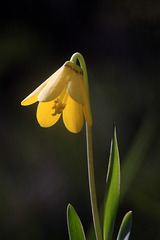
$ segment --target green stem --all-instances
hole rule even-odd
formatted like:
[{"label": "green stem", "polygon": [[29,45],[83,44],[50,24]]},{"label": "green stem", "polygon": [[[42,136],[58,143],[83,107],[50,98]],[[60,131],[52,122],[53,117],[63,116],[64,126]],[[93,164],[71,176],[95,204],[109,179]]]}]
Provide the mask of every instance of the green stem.
[{"label": "green stem", "polygon": [[[102,235],[100,223],[99,218],[99,216],[97,204],[96,190],[95,185],[94,168],[93,159],[92,138],[92,128],[86,122],[86,136],[87,148],[88,172],[89,184],[90,196],[92,212],[94,226],[96,237],[97,240],[102,240]],[[76,64],[77,64],[77,59],[79,60],[81,67],[83,71],[84,79],[85,86],[89,97],[88,78],[86,66],[85,61],[83,57],[80,53],[75,53],[71,58],[70,62],[71,61]]]},{"label": "green stem", "polygon": [[83,71],[84,81],[88,96],[89,98],[89,92],[88,81],[88,77],[87,70],[84,58],[83,57],[80,53],[77,53],[73,54],[70,60],[71,61],[76,64],[77,64],[77,59],[79,60],[81,67]]},{"label": "green stem", "polygon": [[91,126],[88,126],[87,122],[86,125],[86,134],[87,146],[87,150],[88,168],[89,185],[90,191],[90,195],[92,211],[94,225],[95,231],[96,236],[97,240],[102,240],[101,226],[100,225],[98,209],[97,204],[96,191],[95,184],[94,169],[93,158],[92,141],[92,131]]}]

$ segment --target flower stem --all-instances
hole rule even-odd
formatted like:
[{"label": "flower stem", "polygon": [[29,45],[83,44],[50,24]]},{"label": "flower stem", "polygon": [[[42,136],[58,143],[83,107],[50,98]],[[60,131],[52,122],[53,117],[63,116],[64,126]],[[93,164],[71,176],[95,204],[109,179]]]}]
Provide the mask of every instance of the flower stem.
[{"label": "flower stem", "polygon": [[87,122],[86,124],[86,132],[87,150],[88,168],[89,186],[90,191],[90,195],[92,211],[94,225],[95,231],[96,236],[97,240],[102,240],[101,226],[100,225],[98,209],[97,204],[96,191],[95,184],[94,169],[93,158],[92,141],[92,131],[91,126],[88,126]]},{"label": "flower stem", "polygon": [[89,98],[89,94],[88,79],[87,70],[84,58],[83,57],[80,53],[76,53],[74,54],[73,54],[70,60],[71,61],[76,64],[77,64],[77,59],[78,59],[80,64],[83,71],[84,81],[88,96]]},{"label": "flower stem", "polygon": [[[88,171],[89,187],[90,193],[90,197],[92,212],[94,226],[96,238],[98,240],[102,240],[102,235],[100,223],[99,219],[99,215],[98,211],[97,202],[96,192],[95,183],[94,169],[93,158],[92,139],[92,128],[86,122],[86,135],[87,149],[87,153]],[[89,98],[88,78],[85,61],[83,57],[80,53],[76,53],[71,57],[71,61],[77,64],[77,59],[79,60],[81,67],[83,71],[84,79],[85,86],[87,91],[88,97]]]}]

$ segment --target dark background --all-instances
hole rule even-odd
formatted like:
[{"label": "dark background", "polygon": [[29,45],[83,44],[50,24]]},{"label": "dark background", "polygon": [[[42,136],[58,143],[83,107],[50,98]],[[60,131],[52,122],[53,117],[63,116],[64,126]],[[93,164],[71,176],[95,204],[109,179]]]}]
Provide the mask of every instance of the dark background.
[{"label": "dark background", "polygon": [[[89,231],[92,220],[90,207],[88,187],[85,142],[85,127],[80,134],[72,134],[65,128],[62,119],[53,127],[46,129],[41,128],[36,121],[36,110],[37,104],[27,107],[21,107],[20,102],[35,88],[46,79],[77,51],[83,55],[87,63],[90,89],[91,106],[93,117],[93,140],[96,182],[99,206],[103,205],[105,184],[113,122],[117,125],[117,132],[121,162],[121,195],[115,230],[115,237],[125,212],[133,209],[133,225],[130,239],[159,240],[160,236],[160,131],[159,123],[160,117],[159,101],[160,103],[160,2],[148,0],[79,1],[68,0],[50,1],[6,1],[1,2],[0,45],[1,114],[0,135],[1,156],[0,161],[0,238],[4,240],[13,239],[32,239],[36,240],[53,239],[68,239],[66,216],[66,208],[69,202],[75,207],[83,223],[85,232]],[[95,239],[91,237],[87,239]]]}]

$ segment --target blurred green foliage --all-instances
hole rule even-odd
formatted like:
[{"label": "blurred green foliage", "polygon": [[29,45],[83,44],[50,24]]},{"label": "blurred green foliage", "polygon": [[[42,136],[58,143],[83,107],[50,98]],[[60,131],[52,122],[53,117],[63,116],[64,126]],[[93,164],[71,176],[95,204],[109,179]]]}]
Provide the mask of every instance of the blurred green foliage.
[{"label": "blurred green foliage", "polygon": [[16,239],[67,239],[66,207],[70,202],[76,209],[87,233],[91,223],[91,217],[88,188],[85,142],[85,128],[81,133],[76,135],[69,133],[61,122],[48,129],[41,129],[36,120],[36,104],[27,108],[21,107],[19,102],[57,69],[77,51],[81,52],[85,58],[88,69],[90,87],[91,105],[93,117],[93,139],[96,182],[99,206],[104,202],[105,181],[107,168],[106,161],[109,155],[110,141],[112,134],[112,123],[116,122],[120,154],[122,174],[121,186],[122,192],[121,201],[116,222],[117,232],[122,218],[128,209],[133,209],[133,223],[131,239],[160,239],[160,231],[159,227],[160,219],[160,192],[159,188],[160,182],[159,172],[160,166],[160,129],[159,125],[160,115],[159,103],[160,99],[159,91],[160,87],[160,50],[159,46],[160,38],[160,1],[133,1],[129,0],[119,1],[72,1],[48,1],[4,1],[1,7],[0,54],[1,107],[0,130],[1,135],[0,180],[0,237],[7,240],[11,238]]}]

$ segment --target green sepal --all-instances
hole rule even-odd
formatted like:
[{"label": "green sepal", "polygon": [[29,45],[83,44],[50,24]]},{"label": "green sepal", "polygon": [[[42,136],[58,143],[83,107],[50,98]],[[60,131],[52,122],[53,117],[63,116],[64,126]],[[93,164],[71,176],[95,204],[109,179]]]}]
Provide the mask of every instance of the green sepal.
[{"label": "green sepal", "polygon": [[119,199],[120,185],[120,167],[119,154],[117,140],[116,133],[116,129],[114,125],[114,129],[113,138],[111,142],[111,148],[109,162],[108,170],[107,174],[106,191],[104,214],[103,233],[103,239],[106,240],[111,240],[112,238],[113,230],[116,216]]},{"label": "green sepal", "polygon": [[82,224],[78,216],[78,215],[73,207],[69,204],[67,208],[67,221],[69,236],[70,240],[86,240]]},{"label": "green sepal", "polygon": [[118,235],[117,240],[128,240],[130,235],[132,223],[132,211],[129,211],[124,217],[121,224]]}]

